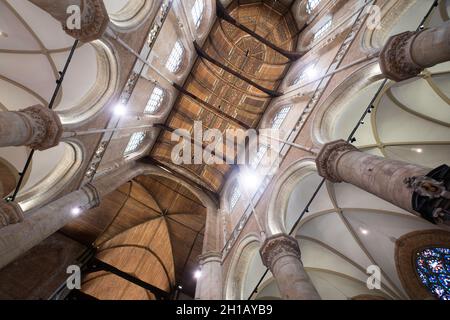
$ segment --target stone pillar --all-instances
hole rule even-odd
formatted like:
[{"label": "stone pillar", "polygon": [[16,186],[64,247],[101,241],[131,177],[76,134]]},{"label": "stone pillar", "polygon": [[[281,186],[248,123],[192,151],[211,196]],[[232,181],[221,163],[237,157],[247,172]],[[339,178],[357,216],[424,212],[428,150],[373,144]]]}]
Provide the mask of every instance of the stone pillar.
[{"label": "stone pillar", "polygon": [[301,259],[301,252],[297,240],[287,235],[281,234],[269,238],[265,241],[260,251],[263,263],[272,273],[277,283],[280,292],[283,299],[288,300],[322,300],[304,269]]},{"label": "stone pillar", "polygon": [[92,185],[87,185],[81,189],[55,201],[44,207],[33,212],[27,213],[25,218],[18,224],[12,224],[0,230],[0,269],[12,262],[66,225],[75,217],[72,212],[73,208],[88,209],[99,204],[98,194]]},{"label": "stone pillar", "polygon": [[222,300],[223,298],[222,289],[223,291],[222,270],[222,254],[219,252],[211,252],[201,255],[199,258],[199,265],[201,269],[201,277],[197,280],[196,297],[197,300]]},{"label": "stone pillar", "polygon": [[19,175],[17,169],[15,168],[10,164],[5,161],[0,160],[0,198],[4,198],[14,191],[19,179]]},{"label": "stone pillar", "polygon": [[58,145],[63,131],[62,125],[58,115],[54,111],[40,105],[36,105],[17,112],[0,112],[0,147],[15,146],[27,146],[33,149],[40,150],[45,150]]},{"label": "stone pillar", "polygon": [[6,202],[2,201],[0,204],[0,229],[1,229],[10,225],[19,223],[23,221],[24,217],[23,212],[20,206],[17,204],[13,202]]},{"label": "stone pillar", "polygon": [[397,81],[401,81],[418,76],[424,69],[445,62],[450,61],[450,20],[436,28],[428,29],[417,32],[405,32],[390,38],[380,54],[380,66],[383,73],[387,78]]},{"label": "stone pillar", "polygon": [[[110,20],[104,4],[102,0],[33,0],[29,1],[48,13],[62,24],[63,28],[67,34],[85,43],[100,39],[105,32]],[[79,29],[68,27],[68,22],[73,22],[70,18],[73,12],[67,9],[74,5],[80,7],[81,21],[81,28]]]},{"label": "stone pillar", "polygon": [[115,190],[134,177],[136,172],[140,172],[139,167],[133,172],[134,167],[130,164],[95,181],[91,184],[86,185],[80,189],[52,202],[44,207],[30,211],[25,213],[25,217],[21,223],[17,224],[13,224],[0,230],[0,269],[12,262],[29,250],[62,228],[78,216],[72,212],[74,208],[78,208],[82,211],[86,211],[99,205],[100,199]]},{"label": "stone pillar", "polygon": [[317,158],[316,161],[319,174],[330,181],[336,183],[346,182],[352,184],[397,206],[416,215],[421,215],[413,209],[413,197],[414,189],[409,187],[407,183],[408,179],[425,176],[432,170],[421,166],[384,158],[364,153],[352,145],[343,140],[339,140],[324,145]]}]

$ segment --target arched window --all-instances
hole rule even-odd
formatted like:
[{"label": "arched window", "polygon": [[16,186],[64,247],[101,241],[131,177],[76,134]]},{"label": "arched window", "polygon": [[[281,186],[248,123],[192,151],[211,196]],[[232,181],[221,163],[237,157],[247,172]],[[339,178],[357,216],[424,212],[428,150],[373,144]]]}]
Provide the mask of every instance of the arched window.
[{"label": "arched window", "polygon": [[191,10],[192,17],[196,28],[199,28],[200,25],[202,20],[204,8],[204,0],[196,0]]},{"label": "arched window", "polygon": [[438,248],[434,247],[432,248],[428,248],[417,253],[416,266],[416,270],[419,277],[424,286],[439,299],[444,300],[450,300],[450,248]]},{"label": "arched window", "polygon": [[331,27],[332,25],[332,20],[330,17],[320,28],[320,29],[315,32],[314,37],[314,41],[316,41],[322,38]]},{"label": "arched window", "polygon": [[280,129],[281,127],[292,107],[293,106],[285,106],[278,112],[272,121],[272,129]]},{"label": "arched window", "polygon": [[133,134],[125,150],[124,154],[125,156],[133,153],[137,151],[140,147],[146,136],[146,133],[144,132],[138,132]]},{"label": "arched window", "polygon": [[145,114],[153,114],[158,111],[164,99],[164,92],[161,88],[157,87],[155,87],[151,95],[146,107],[144,111]]},{"label": "arched window", "polygon": [[307,13],[310,14],[311,14],[318,5],[320,2],[320,0],[308,0],[307,3]]},{"label": "arched window", "polygon": [[268,151],[268,146],[266,145],[260,145],[257,153],[253,159],[252,160],[250,164],[253,169],[256,169],[260,164],[262,160]]},{"label": "arched window", "polygon": [[166,63],[166,67],[170,72],[175,73],[179,71],[182,61],[184,53],[184,49],[182,43],[181,45],[181,41],[177,41],[174,46],[170,55]]},{"label": "arched window", "polygon": [[236,185],[233,189],[230,198],[230,211],[232,211],[236,206],[241,196],[241,192],[238,184],[236,184]]}]

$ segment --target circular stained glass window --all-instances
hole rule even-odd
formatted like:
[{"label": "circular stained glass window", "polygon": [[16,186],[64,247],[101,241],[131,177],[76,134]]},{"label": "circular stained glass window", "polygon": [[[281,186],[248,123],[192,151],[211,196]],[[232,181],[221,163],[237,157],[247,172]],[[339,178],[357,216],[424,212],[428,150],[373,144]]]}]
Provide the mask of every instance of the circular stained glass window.
[{"label": "circular stained glass window", "polygon": [[450,300],[450,248],[428,248],[416,254],[417,255],[416,264],[416,270],[421,281],[433,295],[442,300]]}]

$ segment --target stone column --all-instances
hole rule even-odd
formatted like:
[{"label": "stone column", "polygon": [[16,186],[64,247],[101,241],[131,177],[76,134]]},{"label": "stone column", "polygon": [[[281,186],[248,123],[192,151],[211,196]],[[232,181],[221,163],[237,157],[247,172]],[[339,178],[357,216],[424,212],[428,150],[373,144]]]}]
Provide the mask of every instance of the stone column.
[{"label": "stone column", "polygon": [[211,252],[201,255],[199,258],[199,265],[201,269],[201,277],[197,280],[196,297],[197,300],[222,300],[223,298],[222,292],[223,288],[222,273],[222,254],[219,252]]},{"label": "stone column", "polygon": [[444,165],[434,170],[420,166],[364,153],[345,141],[339,140],[324,145],[317,157],[316,161],[319,174],[330,181],[336,183],[346,182],[354,185],[424,219],[437,224],[448,223],[450,215],[450,168]]},{"label": "stone column", "polygon": [[15,146],[27,146],[33,149],[40,150],[45,150],[58,145],[63,131],[62,125],[58,115],[52,110],[43,106],[38,105],[16,112],[0,112],[0,147]]},{"label": "stone column", "polygon": [[115,190],[134,177],[130,176],[130,172],[134,173],[132,163],[95,181],[91,184],[86,185],[80,189],[52,202],[44,207],[25,213],[25,217],[21,223],[10,225],[0,230],[0,269],[4,267],[41,242],[62,228],[78,216],[74,213],[73,209],[77,208],[86,211],[99,205],[100,199]]},{"label": "stone column", "polygon": [[280,292],[283,299],[288,300],[322,300],[304,269],[301,259],[301,252],[297,240],[287,235],[281,234],[269,238],[265,241],[260,251],[263,263],[272,273],[277,283]]},{"label": "stone column", "polygon": [[445,62],[450,61],[450,20],[436,28],[428,29],[417,32],[405,32],[390,38],[380,54],[380,66],[383,73],[387,78],[397,81],[401,81],[418,76],[424,69]]},{"label": "stone column", "polygon": [[6,162],[7,161],[3,162],[0,158],[0,198],[4,198],[8,196],[11,192],[13,192],[18,182],[19,177],[17,169],[11,166],[12,165]]},{"label": "stone column", "polygon": [[[104,4],[102,0],[31,0],[29,1],[48,13],[62,24],[63,28],[67,34],[85,43],[100,39],[105,32],[110,20]],[[81,27],[78,29],[68,26],[68,22],[72,23],[71,15],[74,13],[67,8],[74,5],[80,7],[81,21]]]},{"label": "stone column", "polygon": [[10,225],[19,223],[23,221],[24,217],[23,211],[19,205],[13,202],[8,202],[2,201],[0,204],[0,229],[3,229],[2,228]]}]

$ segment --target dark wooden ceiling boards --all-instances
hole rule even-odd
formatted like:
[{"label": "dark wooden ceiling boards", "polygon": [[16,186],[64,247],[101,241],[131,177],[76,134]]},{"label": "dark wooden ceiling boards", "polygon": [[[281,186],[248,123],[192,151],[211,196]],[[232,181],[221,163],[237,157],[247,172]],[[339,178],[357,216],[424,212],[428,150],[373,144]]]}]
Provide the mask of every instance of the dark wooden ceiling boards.
[{"label": "dark wooden ceiling boards", "polygon": [[[193,132],[194,121],[202,121],[203,130],[218,129],[223,133],[228,129],[244,129],[240,123],[252,128],[256,128],[272,98],[248,82],[224,70],[203,58],[198,58],[193,67],[183,87],[186,90],[237,121],[232,121],[212,111],[197,100],[185,94],[180,94],[166,123],[167,127],[175,129],[181,128]],[[253,38],[228,22],[218,18],[202,48],[204,52],[215,60],[268,90],[276,91],[290,64],[287,58]],[[278,47],[290,51],[295,50],[298,29],[290,11],[293,1],[234,1],[227,9],[234,19],[270,41]],[[183,168],[203,181],[214,193],[219,193],[223,187],[227,175],[232,169],[231,165],[183,164]],[[171,141],[171,133],[166,131],[161,133],[150,155],[153,158],[163,163],[172,163],[171,154],[176,143]]]}]

